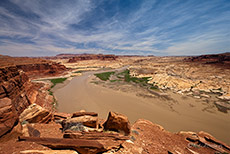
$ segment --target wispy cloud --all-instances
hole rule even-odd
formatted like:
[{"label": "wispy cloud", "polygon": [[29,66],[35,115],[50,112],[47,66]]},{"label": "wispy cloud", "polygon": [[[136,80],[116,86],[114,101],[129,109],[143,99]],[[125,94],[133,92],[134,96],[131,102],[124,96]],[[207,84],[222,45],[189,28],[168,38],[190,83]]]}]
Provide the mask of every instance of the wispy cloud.
[{"label": "wispy cloud", "polygon": [[229,29],[230,25],[230,2],[226,0],[202,1],[171,1],[167,0],[133,1],[113,1],[100,0],[96,1],[92,0],[71,0],[67,1],[61,0],[46,1],[36,0],[15,0],[7,1],[1,0],[0,5],[0,54],[6,54],[16,56],[36,56],[55,55],[59,53],[103,53],[126,54],[140,54],[171,55],[190,55],[206,53],[225,52],[230,51],[230,33]]}]

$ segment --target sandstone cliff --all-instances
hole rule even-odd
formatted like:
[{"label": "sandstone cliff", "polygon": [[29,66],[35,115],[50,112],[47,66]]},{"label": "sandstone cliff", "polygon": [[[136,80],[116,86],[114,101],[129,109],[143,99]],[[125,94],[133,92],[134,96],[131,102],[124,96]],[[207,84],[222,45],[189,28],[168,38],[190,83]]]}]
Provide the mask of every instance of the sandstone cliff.
[{"label": "sandstone cliff", "polygon": [[30,78],[43,77],[48,76],[52,76],[59,75],[66,71],[68,69],[63,65],[61,65],[57,63],[47,60],[41,58],[37,58],[19,57],[14,57],[4,56],[0,55],[0,68],[9,67],[13,66],[20,70],[24,71],[28,77],[29,76]]},{"label": "sandstone cliff", "polygon": [[9,66],[11,67],[0,68],[0,98],[1,102],[0,109],[0,136],[7,132],[9,130],[16,124],[18,120],[18,116],[32,103],[36,103],[50,109],[52,108],[51,101],[52,103],[52,96],[49,96],[48,93],[43,84],[39,83],[34,83],[30,82],[29,78],[23,71],[19,71],[16,66]]},{"label": "sandstone cliff", "polygon": [[53,102],[52,96],[49,95],[47,89],[50,88],[41,83],[34,83],[30,81],[30,77],[39,77],[44,76],[55,75],[63,73],[67,69],[62,65],[56,63],[52,63],[48,61],[39,59],[27,58],[16,58],[5,56],[0,56],[0,87],[0,136],[1,136],[11,129],[18,121],[18,117],[30,104],[35,103],[40,105],[52,111],[52,100]]}]

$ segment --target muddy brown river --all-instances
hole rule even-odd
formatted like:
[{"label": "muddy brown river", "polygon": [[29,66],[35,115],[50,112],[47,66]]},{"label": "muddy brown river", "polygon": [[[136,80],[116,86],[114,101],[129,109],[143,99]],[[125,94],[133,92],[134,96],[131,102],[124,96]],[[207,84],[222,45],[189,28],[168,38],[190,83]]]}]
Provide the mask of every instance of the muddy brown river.
[{"label": "muddy brown river", "polygon": [[137,96],[135,93],[129,91],[125,92],[120,91],[103,87],[101,85],[97,85],[91,82],[95,72],[87,72],[80,76],[76,77],[72,79],[69,83],[65,85],[57,86],[54,90],[54,94],[58,102],[58,112],[64,112],[71,113],[82,110],[97,112],[99,115],[99,117],[106,119],[109,111],[115,111],[127,115],[129,119],[132,123],[141,118],[146,119],[163,126],[166,130],[174,132],[183,131],[193,131],[197,132],[202,131],[208,132],[218,139],[223,141],[229,144],[230,142],[230,114],[226,113],[218,112],[215,108],[211,110],[207,111],[203,110],[208,107],[208,104],[199,99],[197,99],[190,97],[184,97],[178,94],[175,94],[171,92],[168,92],[171,97],[177,101],[173,103],[155,98],[146,98]]}]

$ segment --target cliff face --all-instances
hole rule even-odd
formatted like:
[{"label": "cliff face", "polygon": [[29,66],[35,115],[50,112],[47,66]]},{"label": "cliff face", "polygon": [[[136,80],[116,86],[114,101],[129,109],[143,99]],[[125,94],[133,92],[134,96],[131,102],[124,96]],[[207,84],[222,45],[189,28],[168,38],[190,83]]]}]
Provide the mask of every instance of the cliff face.
[{"label": "cliff face", "polygon": [[14,106],[18,114],[20,114],[30,103],[29,97],[26,95],[28,91],[29,90],[30,90],[33,85],[30,82],[29,84],[29,79],[26,75],[25,73],[18,71],[18,69],[17,68],[12,66],[13,67],[1,68],[0,71],[0,98],[9,97],[7,98],[11,99]]},{"label": "cliff face", "polygon": [[39,58],[18,57],[13,57],[5,56],[0,55],[0,68],[8,68],[14,66],[15,68],[16,69],[21,70],[25,72],[27,76],[34,78],[39,77],[49,76],[53,76],[61,74],[67,70],[67,68],[63,65],[53,62],[52,61]]},{"label": "cliff face", "polygon": [[48,61],[44,61],[35,59],[27,58],[16,58],[8,57],[2,58],[0,57],[1,66],[0,69],[0,136],[4,135],[8,131],[12,129],[14,125],[18,122],[18,117],[30,104],[35,103],[50,110],[52,109],[52,100],[53,102],[52,96],[49,95],[47,90],[50,87],[42,83],[31,83],[30,78],[42,77],[47,76],[52,76],[56,75],[61,74],[66,70],[65,66],[55,63]]},{"label": "cliff face", "polygon": [[28,64],[20,65],[16,65],[17,69],[20,69],[24,71],[28,76],[33,78],[37,76],[41,77],[42,76],[54,76],[60,74],[61,74],[65,71],[67,70],[65,66],[63,65],[62,65],[55,63],[36,63],[38,64],[34,63],[36,64]]},{"label": "cliff face", "polygon": [[0,99],[1,103],[0,108],[1,115],[0,122],[0,136],[7,132],[7,131],[11,129],[18,120],[18,116],[27,106],[31,104],[31,97],[36,92],[32,89],[34,89],[34,85],[29,82],[29,78],[25,75],[25,73],[20,72],[16,67],[12,66],[13,67],[0,68]]}]

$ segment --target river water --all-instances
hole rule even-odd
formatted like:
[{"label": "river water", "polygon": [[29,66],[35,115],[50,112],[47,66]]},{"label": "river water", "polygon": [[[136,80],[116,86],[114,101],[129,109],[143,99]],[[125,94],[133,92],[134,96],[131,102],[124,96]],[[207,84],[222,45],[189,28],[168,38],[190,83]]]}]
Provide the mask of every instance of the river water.
[{"label": "river water", "polygon": [[96,72],[87,72],[80,76],[76,77],[71,80],[68,84],[58,88],[54,89],[54,94],[58,101],[58,112],[64,112],[71,113],[82,110],[90,111],[99,113],[99,117],[106,119],[109,111],[115,111],[127,115],[129,119],[132,123],[141,118],[146,119],[163,126],[167,130],[174,132],[182,131],[193,131],[198,132],[202,130],[207,132],[211,134],[217,138],[227,143],[230,143],[230,114],[223,113],[219,112],[207,112],[202,110],[206,105],[201,100],[193,98],[185,98],[178,94],[170,93],[171,97],[178,101],[173,104],[173,111],[167,106],[169,102],[157,99],[149,98],[144,98],[137,96],[133,93],[129,92],[124,92],[111,89],[100,86],[90,82]]}]

